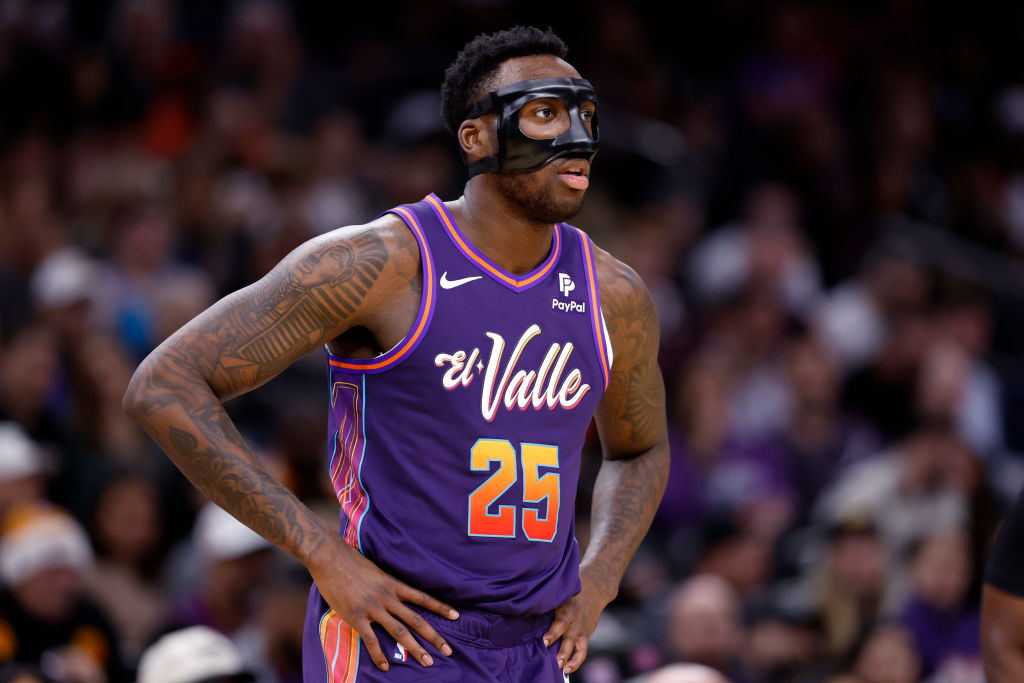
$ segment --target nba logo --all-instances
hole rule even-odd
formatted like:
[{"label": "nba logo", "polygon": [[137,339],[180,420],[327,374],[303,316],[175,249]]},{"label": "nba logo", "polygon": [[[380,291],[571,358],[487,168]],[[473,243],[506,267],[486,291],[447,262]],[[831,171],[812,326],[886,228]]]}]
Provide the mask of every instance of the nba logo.
[{"label": "nba logo", "polygon": [[407,650],[404,646],[397,642],[393,655],[393,660],[405,662],[407,657]]},{"label": "nba logo", "polygon": [[564,273],[559,273],[559,284],[560,290],[563,296],[568,296],[570,292],[575,289],[575,285],[570,276]]}]

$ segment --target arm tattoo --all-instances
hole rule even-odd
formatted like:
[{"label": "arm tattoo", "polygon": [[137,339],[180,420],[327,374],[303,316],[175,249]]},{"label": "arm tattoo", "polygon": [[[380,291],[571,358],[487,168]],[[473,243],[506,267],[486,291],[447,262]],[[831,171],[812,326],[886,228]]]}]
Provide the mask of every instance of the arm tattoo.
[{"label": "arm tattoo", "polygon": [[[314,552],[323,541],[323,533],[318,527],[310,527],[300,516],[294,496],[289,490],[271,477],[261,465],[249,462],[229,452],[221,452],[211,446],[201,449],[199,441],[193,433],[171,426],[169,430],[169,443],[178,461],[194,463],[189,472],[190,478],[199,489],[212,491],[211,500],[231,512],[261,533],[267,540],[278,545],[292,544],[296,547],[310,546],[308,552]],[[316,537],[312,544],[307,536]]]},{"label": "arm tattoo", "polygon": [[[348,243],[334,243],[301,257],[294,266],[277,277],[270,276],[254,286],[251,294],[210,322],[210,336],[199,345],[201,368],[226,381],[227,392],[248,388],[254,373],[258,382],[273,375],[295,360],[297,351],[306,351],[325,341],[325,335],[340,322],[350,318],[361,304],[384,268],[388,255],[382,240],[372,232],[367,232]],[[194,340],[183,340],[189,346]]]},{"label": "arm tattoo", "polygon": [[608,418],[615,422],[615,431],[622,434],[628,443],[640,448],[653,442],[664,428],[665,406],[664,389],[657,360],[659,330],[656,310],[635,274],[626,273],[619,276],[625,286],[630,288],[631,296],[613,298],[606,310],[609,333],[615,340],[616,357],[635,360],[635,364],[620,372],[612,372],[608,391],[610,402]]},{"label": "arm tattoo", "polygon": [[250,308],[236,311],[235,322],[241,330],[250,329],[256,336],[234,351],[239,358],[256,363],[267,363],[287,353],[295,345],[323,330],[324,321],[338,321],[350,317],[365,298],[387,261],[387,253],[379,237],[372,233],[366,233],[353,240],[353,245],[339,244],[309,255],[296,264],[295,273],[286,273],[284,286],[274,282],[264,284],[265,296],[254,298]]},{"label": "arm tattoo", "polygon": [[311,555],[325,540],[322,522],[260,464],[221,405],[221,399],[254,388],[338,333],[360,308],[390,259],[385,242],[370,229],[350,238],[313,241],[295,251],[262,280],[220,301],[169,338],[140,365],[126,394],[126,405],[190,481],[211,499],[272,542],[300,557]]},{"label": "arm tattoo", "polygon": [[594,489],[591,518],[591,539],[581,566],[607,595],[614,595],[625,570],[648,529],[667,483],[668,455],[664,384],[657,361],[659,330],[656,311],[648,293],[637,275],[627,267],[616,270],[608,287],[609,296],[602,298],[609,332],[613,339],[616,359],[608,389],[599,410],[599,430],[605,455]]},{"label": "arm tattoo", "polygon": [[607,591],[614,594],[629,563],[644,537],[663,494],[667,478],[667,448],[662,452],[660,448],[629,459],[607,460],[602,463],[594,488],[591,518],[591,537],[583,562]]}]

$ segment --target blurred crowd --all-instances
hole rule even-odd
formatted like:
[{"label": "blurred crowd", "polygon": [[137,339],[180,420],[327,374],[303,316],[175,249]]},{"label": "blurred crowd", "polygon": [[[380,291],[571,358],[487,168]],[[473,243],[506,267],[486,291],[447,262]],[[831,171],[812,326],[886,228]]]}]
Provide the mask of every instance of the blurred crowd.
[{"label": "blurred crowd", "polygon": [[[0,681],[157,681],[192,658],[188,644],[222,634],[234,649],[202,676],[245,674],[261,683],[298,682],[308,574],[199,495],[120,408],[135,365],[169,334],[216,299],[255,280],[303,240],[428,194],[456,199],[466,178],[454,144],[441,130],[438,88],[445,68],[472,35],[522,22],[551,27],[570,45],[569,60],[599,89],[602,140],[585,209],[573,222],[644,276],[659,309],[672,450],[671,480],[652,528],[592,639],[589,659],[575,679],[587,683],[683,681],[713,668],[734,683],[980,683],[978,624],[981,568],[1004,511],[1024,476],[1024,69],[1024,9],[920,2],[715,1],[670,19],[668,6],[605,0],[559,7],[511,0],[363,3],[262,0],[0,0]],[[227,402],[228,410],[266,465],[324,518],[337,521],[338,507],[326,479],[326,404],[323,353],[314,353],[259,390]],[[586,545],[589,492],[601,457],[596,439],[586,449],[579,501],[578,541]],[[165,649],[140,666],[148,647],[176,633]]]}]

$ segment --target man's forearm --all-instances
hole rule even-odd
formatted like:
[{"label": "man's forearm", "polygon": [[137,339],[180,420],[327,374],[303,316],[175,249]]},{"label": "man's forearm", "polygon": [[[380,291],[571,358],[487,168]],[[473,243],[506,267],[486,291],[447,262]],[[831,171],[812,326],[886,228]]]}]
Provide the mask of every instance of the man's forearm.
[{"label": "man's forearm", "polygon": [[1024,598],[986,583],[983,587],[980,632],[980,642],[985,673],[990,683],[1006,683],[1024,680]]},{"label": "man's forearm", "polygon": [[668,471],[669,455],[667,445],[660,445],[635,457],[604,461],[598,473],[593,494],[590,540],[581,563],[581,574],[589,578],[609,601],[614,598],[625,570],[648,530],[665,489]]},{"label": "man's forearm", "polygon": [[253,390],[314,349],[337,336],[342,327],[355,323],[355,314],[388,261],[388,251],[376,230],[354,231],[347,239],[323,237],[300,246],[260,280],[223,298],[165,340],[136,370],[124,399],[125,410],[139,421],[189,480],[208,497],[258,533],[305,563],[333,531],[261,465],[221,406],[222,400]]},{"label": "man's forearm", "polygon": [[191,376],[182,369],[181,359],[171,354],[145,361],[136,372],[124,401],[125,410],[137,420],[193,485],[213,501],[268,540],[305,563],[324,542],[330,532],[325,522],[297,499],[295,495],[268,472],[248,446],[211,389],[200,377]]}]

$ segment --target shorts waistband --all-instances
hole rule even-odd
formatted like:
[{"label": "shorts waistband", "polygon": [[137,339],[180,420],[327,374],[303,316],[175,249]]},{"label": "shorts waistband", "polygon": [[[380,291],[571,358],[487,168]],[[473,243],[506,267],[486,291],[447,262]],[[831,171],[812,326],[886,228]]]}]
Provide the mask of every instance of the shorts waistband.
[{"label": "shorts waistband", "polygon": [[459,641],[480,647],[499,648],[510,647],[534,640],[539,640],[553,621],[554,611],[536,615],[512,616],[493,613],[466,607],[457,607],[460,615],[457,620],[450,620],[418,606],[406,603],[409,607],[418,613],[440,633]]}]

